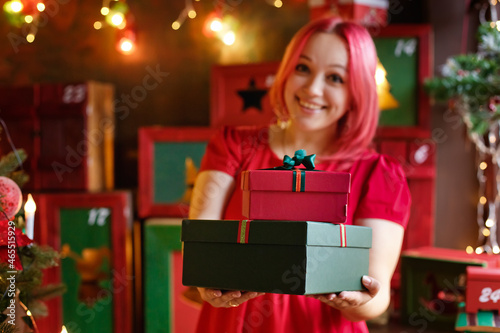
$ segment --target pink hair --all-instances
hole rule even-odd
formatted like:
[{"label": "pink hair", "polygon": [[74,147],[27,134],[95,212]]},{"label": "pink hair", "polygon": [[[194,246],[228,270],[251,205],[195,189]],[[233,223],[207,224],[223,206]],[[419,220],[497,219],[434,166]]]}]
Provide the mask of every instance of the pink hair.
[{"label": "pink hair", "polygon": [[364,27],[352,22],[346,22],[336,17],[327,17],[310,22],[298,31],[289,43],[287,47],[273,85],[270,91],[270,98],[274,111],[279,119],[288,119],[289,115],[284,99],[284,89],[287,79],[294,70],[303,49],[308,40],[314,33],[319,32],[335,33],[345,39],[349,52],[349,88],[351,96],[351,108],[338,123],[337,134],[337,142],[339,149],[331,158],[338,161],[351,161],[361,155],[371,143],[374,136],[378,122],[379,112],[375,78],[375,73],[377,62],[376,50],[372,39],[369,33]]}]

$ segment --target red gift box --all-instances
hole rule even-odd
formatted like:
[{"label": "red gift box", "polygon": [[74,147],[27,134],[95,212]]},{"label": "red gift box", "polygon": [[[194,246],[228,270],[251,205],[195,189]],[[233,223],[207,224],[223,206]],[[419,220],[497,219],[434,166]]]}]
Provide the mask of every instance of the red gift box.
[{"label": "red gift box", "polygon": [[350,174],[345,172],[307,171],[300,169],[290,170],[251,170],[242,172],[243,208],[242,214],[249,219],[256,220],[279,220],[328,222],[341,223],[346,222],[348,194],[350,190]]},{"label": "red gift box", "polygon": [[312,19],[318,18],[328,13],[337,15],[345,19],[353,20],[366,26],[383,26],[387,25],[387,13],[389,6],[389,0],[310,0],[309,4],[311,8],[310,15]]},{"label": "red gift box", "polygon": [[467,274],[466,303],[465,308],[467,313],[475,313],[479,310],[500,310],[500,268],[490,268],[469,266],[466,270]]}]

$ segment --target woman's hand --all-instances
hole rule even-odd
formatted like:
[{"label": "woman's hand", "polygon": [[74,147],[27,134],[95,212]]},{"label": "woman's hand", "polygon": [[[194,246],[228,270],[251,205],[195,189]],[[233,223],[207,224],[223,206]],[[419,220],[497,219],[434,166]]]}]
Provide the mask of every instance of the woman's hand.
[{"label": "woman's hand", "polygon": [[358,307],[368,302],[375,297],[379,291],[381,286],[379,282],[375,279],[371,277],[367,276],[363,276],[362,280],[362,284],[368,289],[364,291],[344,291],[338,294],[338,295],[334,293],[330,294],[310,295],[315,298],[330,306],[335,308],[339,310],[344,310],[352,308]]},{"label": "woman's hand", "polygon": [[264,295],[264,293],[254,292],[231,291],[227,291],[223,292],[220,290],[211,289],[203,288],[198,288],[202,299],[210,304],[214,307],[223,307],[228,308],[233,307],[237,307],[241,304],[249,300],[259,296]]}]

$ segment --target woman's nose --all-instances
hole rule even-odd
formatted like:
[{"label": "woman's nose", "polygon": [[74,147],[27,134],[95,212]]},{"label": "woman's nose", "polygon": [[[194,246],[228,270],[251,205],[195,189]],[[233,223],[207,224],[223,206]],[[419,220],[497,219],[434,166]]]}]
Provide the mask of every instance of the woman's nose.
[{"label": "woman's nose", "polygon": [[311,96],[318,96],[322,94],[324,86],[324,81],[322,77],[318,75],[314,76],[310,76],[305,85],[305,91]]}]

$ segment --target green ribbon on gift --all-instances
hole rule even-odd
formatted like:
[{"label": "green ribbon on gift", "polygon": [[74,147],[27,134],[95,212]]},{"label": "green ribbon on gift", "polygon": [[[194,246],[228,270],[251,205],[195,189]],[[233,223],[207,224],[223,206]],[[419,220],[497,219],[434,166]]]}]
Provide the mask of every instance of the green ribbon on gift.
[{"label": "green ribbon on gift", "polygon": [[283,166],[275,168],[277,169],[286,170],[290,170],[301,165],[301,164],[308,170],[314,170],[315,166],[314,161],[317,154],[306,155],[306,151],[303,149],[301,149],[296,151],[293,157],[285,155],[283,159]]}]

